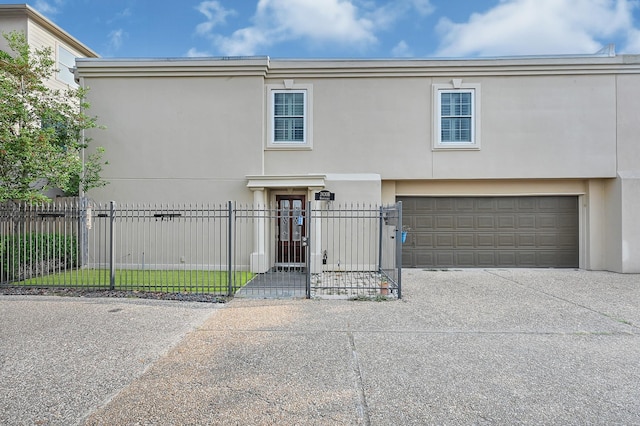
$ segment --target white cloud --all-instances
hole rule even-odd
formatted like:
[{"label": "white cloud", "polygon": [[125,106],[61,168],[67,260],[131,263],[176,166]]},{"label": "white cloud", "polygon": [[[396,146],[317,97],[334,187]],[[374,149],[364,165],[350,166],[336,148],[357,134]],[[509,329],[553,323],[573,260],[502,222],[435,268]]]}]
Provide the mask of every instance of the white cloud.
[{"label": "white cloud", "polygon": [[431,5],[430,0],[409,0],[409,2],[417,12],[421,15],[425,16],[430,14],[433,13],[434,9],[435,9],[433,5]]},{"label": "white cloud", "polygon": [[215,27],[226,22],[227,16],[232,16],[236,14],[235,10],[226,9],[217,1],[213,0],[211,1],[203,1],[195,8],[206,17],[206,21],[197,25],[196,29],[196,33],[200,35],[205,35],[211,31]]},{"label": "white cloud", "polygon": [[200,51],[195,48],[190,48],[186,54],[187,57],[195,58],[200,57],[205,57],[212,56],[207,52]]},{"label": "white cloud", "polygon": [[466,23],[455,23],[443,17],[438,24],[437,30],[442,39],[436,55],[448,57],[578,53],[593,53],[599,50],[609,39],[618,34],[629,32],[633,25],[632,11],[636,4],[634,0],[500,0],[499,4],[486,12],[473,14]]},{"label": "white cloud", "polygon": [[[346,49],[364,50],[378,42],[376,32],[388,29],[399,19],[415,10],[422,15],[431,13],[433,9],[429,0],[392,0],[381,6],[374,2],[363,0],[259,0],[253,20],[253,25],[238,30],[229,35],[216,34],[211,31],[218,24],[213,13],[210,18],[202,11],[209,20],[199,25],[196,30],[198,34],[211,38],[216,48],[223,54],[232,56],[253,55],[265,48],[281,43],[292,41],[305,41],[310,46],[320,46],[332,43]],[[215,4],[217,12],[219,6],[218,1],[200,3]]]},{"label": "white cloud", "polygon": [[53,3],[49,1],[43,0],[37,0],[34,5],[34,8],[39,12],[45,15],[54,15],[60,12],[59,7],[63,6],[63,2],[60,0],[55,0]]},{"label": "white cloud", "polygon": [[122,45],[123,39],[126,35],[123,29],[112,30],[108,35],[108,46],[110,50],[119,50]]},{"label": "white cloud", "polygon": [[414,55],[413,54],[407,43],[403,40],[401,40],[392,50],[391,52],[393,57],[411,57]]},{"label": "white cloud", "polygon": [[249,27],[235,31],[231,37],[217,36],[214,39],[214,43],[223,54],[231,56],[241,56],[254,55],[259,47],[270,45],[276,38],[269,40],[269,31],[263,31],[254,27]]}]

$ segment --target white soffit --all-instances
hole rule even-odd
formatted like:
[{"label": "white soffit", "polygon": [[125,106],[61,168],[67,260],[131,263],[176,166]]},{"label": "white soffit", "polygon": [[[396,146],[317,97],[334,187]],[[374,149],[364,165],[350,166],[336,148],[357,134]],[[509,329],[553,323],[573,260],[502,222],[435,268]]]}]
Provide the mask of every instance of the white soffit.
[{"label": "white soffit", "polygon": [[268,188],[324,188],[325,186],[326,175],[322,174],[310,174],[306,175],[260,175],[246,176],[247,180],[248,180],[247,187],[251,189]]}]

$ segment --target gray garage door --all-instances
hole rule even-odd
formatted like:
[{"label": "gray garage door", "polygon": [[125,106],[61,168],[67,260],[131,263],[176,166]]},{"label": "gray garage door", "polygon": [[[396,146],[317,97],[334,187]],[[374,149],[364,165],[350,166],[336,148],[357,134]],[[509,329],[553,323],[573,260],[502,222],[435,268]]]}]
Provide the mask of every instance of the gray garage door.
[{"label": "gray garage door", "polygon": [[540,197],[399,197],[398,201],[403,201],[403,224],[410,228],[403,249],[403,266],[432,268],[445,267],[578,267],[579,260],[578,239],[578,198],[574,196]]}]

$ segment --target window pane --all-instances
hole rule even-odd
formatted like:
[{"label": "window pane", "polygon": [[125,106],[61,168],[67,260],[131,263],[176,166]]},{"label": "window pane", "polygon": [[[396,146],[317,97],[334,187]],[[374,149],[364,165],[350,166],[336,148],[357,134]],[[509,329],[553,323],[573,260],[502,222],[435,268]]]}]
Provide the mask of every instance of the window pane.
[{"label": "window pane", "polygon": [[285,115],[286,116],[292,116],[296,115],[299,116],[304,114],[304,97],[303,93],[275,93],[274,102],[274,114],[277,116]]},{"label": "window pane", "polygon": [[277,116],[274,120],[274,141],[299,142],[304,142],[304,118],[278,118]]},{"label": "window pane", "polygon": [[299,217],[302,216],[302,200],[293,200],[293,214],[292,214],[294,222],[292,237],[292,241],[301,241],[302,225],[303,224],[299,221]]},{"label": "window pane", "polygon": [[450,142],[452,141],[451,136],[451,121],[453,120],[449,119],[443,118],[441,124],[441,140],[445,142]]},{"label": "window pane", "polygon": [[62,46],[58,46],[58,74],[57,72],[58,79],[69,85],[73,87],[77,87],[74,75],[69,69],[75,67],[75,56],[69,51]]},{"label": "window pane", "polygon": [[443,93],[441,97],[441,115],[444,116],[450,116],[451,114],[451,93]]},{"label": "window pane", "polygon": [[290,217],[289,204],[289,200],[281,200],[281,204],[280,209],[281,207],[280,218],[280,241],[289,241],[289,223]]},{"label": "window pane", "polygon": [[471,118],[442,118],[441,123],[441,142],[471,142]]}]

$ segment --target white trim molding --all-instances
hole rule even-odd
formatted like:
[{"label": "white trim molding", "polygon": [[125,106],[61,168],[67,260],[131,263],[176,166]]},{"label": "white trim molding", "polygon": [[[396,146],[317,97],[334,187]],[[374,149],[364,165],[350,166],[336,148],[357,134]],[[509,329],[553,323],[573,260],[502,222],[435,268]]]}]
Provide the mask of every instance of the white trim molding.
[{"label": "white trim molding", "polygon": [[[479,83],[466,83],[459,79],[452,79],[451,83],[443,84],[432,84],[432,91],[433,111],[432,124],[433,131],[432,138],[432,146],[433,150],[479,150],[481,146],[481,88]],[[472,94],[471,117],[471,136],[469,142],[454,142],[441,140],[441,93],[452,93],[458,91]]]}]

